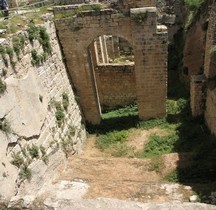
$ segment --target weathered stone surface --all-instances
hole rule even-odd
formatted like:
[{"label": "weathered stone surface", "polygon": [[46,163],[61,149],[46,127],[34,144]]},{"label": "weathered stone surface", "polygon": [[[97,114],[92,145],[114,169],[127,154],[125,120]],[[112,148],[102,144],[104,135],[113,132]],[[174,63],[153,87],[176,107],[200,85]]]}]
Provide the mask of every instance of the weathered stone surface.
[{"label": "weathered stone surface", "polygon": [[[135,64],[136,96],[137,96],[139,115],[140,119],[147,119],[166,115],[167,71],[167,34],[165,30],[161,31],[157,30],[155,1],[125,1],[120,3],[125,6],[125,10],[130,10],[131,16],[124,16],[116,10],[109,9],[98,12],[90,11],[86,11],[76,17],[64,19],[59,19],[55,21],[60,41],[62,45],[70,75],[77,92],[80,97],[80,101],[86,120],[94,124],[98,124],[101,120],[100,113],[100,103],[98,95],[97,84],[95,84],[94,69],[90,55],[89,48],[96,38],[105,35],[110,35],[124,38],[131,44],[134,50]],[[140,21],[136,14],[145,16]],[[135,4],[138,7],[149,7],[143,8],[133,9]],[[63,7],[61,12],[65,12]],[[58,7],[58,12],[61,10]]]},{"label": "weathered stone surface", "polygon": [[[81,114],[78,106],[75,100],[74,94],[64,65],[53,22],[47,19],[44,25],[49,35],[52,48],[52,52],[42,64],[33,67],[32,62],[31,50],[35,49],[39,54],[44,52],[38,40],[31,44],[26,40],[25,46],[20,55],[19,59],[14,56],[15,62],[13,66],[8,56],[6,58],[8,62],[8,66],[1,62],[1,67],[6,69],[7,73],[3,78],[7,85],[6,91],[0,95],[0,120],[5,119],[9,122],[11,129],[10,133],[5,133],[0,131],[0,156],[2,163],[0,166],[0,199],[8,199],[18,191],[17,186],[21,184],[19,188],[18,196],[33,195],[47,182],[52,180],[58,172],[56,168],[64,162],[66,155],[80,153],[85,136],[85,132],[84,128],[81,124]],[[12,154],[17,154],[18,152],[23,159],[22,161],[26,163],[31,163],[28,167],[31,171],[32,176],[31,181],[20,182],[18,174],[22,169],[22,167],[17,168],[10,163]],[[59,124],[56,119],[56,104],[60,103],[63,108],[63,92],[68,96],[68,107],[62,110],[64,117],[63,121]],[[28,151],[24,152],[27,148],[35,144],[39,149],[42,145],[44,149],[44,155],[40,149],[38,157],[31,157]],[[63,140],[69,142],[71,148],[65,148],[64,152],[61,146]],[[10,37],[1,41],[5,45],[12,45]],[[21,33],[26,35],[26,31]]]},{"label": "weathered stone surface", "polygon": [[122,201],[113,199],[105,199],[102,198],[93,200],[88,200],[76,201],[78,202],[64,200],[58,202],[57,205],[55,202],[55,210],[62,210],[60,209],[69,210],[73,209],[80,210],[93,210],[98,209],[117,210],[168,210],[215,210],[216,208],[215,206],[208,205],[204,204],[181,203],[177,202],[171,203],[148,203],[150,204],[139,203],[126,201]]}]

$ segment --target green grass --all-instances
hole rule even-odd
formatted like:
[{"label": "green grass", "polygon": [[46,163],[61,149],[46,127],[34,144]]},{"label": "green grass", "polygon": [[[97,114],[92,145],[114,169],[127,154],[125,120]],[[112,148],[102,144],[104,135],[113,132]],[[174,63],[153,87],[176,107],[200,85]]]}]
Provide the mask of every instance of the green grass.
[{"label": "green grass", "polygon": [[144,149],[142,153],[139,153],[135,156],[144,158],[145,157],[152,157],[170,153],[175,152],[175,144],[178,140],[179,136],[175,133],[173,133],[166,136],[161,136],[154,134],[149,137],[149,140]]},{"label": "green grass", "polygon": [[116,131],[110,132],[104,135],[101,135],[97,138],[96,143],[96,147],[102,150],[108,149],[110,147],[119,143],[122,143],[126,141],[128,136],[128,132],[123,130],[124,131]]}]

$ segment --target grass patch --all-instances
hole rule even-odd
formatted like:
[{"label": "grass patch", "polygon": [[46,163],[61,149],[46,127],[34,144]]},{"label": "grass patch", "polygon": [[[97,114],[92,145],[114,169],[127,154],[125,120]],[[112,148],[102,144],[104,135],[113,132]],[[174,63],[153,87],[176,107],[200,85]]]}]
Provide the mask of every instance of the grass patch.
[{"label": "grass patch", "polygon": [[149,137],[149,141],[148,142],[145,146],[144,150],[142,153],[138,153],[137,156],[138,157],[144,158],[145,157],[152,157],[170,153],[175,152],[175,141],[176,143],[179,137],[176,133],[173,133],[166,136],[161,136],[154,134]]},{"label": "grass patch", "polygon": [[216,58],[216,45],[213,45],[211,48],[210,52],[213,57]]},{"label": "grass patch", "polygon": [[119,143],[122,143],[126,141],[128,136],[128,132],[126,131],[112,131],[114,132],[110,132],[105,135],[103,135],[99,136],[96,140],[96,147],[102,150],[102,151],[109,148],[110,147],[115,145]]}]

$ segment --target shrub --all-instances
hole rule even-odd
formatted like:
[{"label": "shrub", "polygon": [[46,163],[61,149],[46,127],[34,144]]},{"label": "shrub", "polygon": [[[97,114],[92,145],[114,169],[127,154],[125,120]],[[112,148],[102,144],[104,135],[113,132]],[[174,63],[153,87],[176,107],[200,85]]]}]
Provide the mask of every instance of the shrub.
[{"label": "shrub", "polygon": [[5,82],[1,80],[3,79],[0,78],[0,94],[5,92],[5,91],[7,87]]},{"label": "shrub", "polygon": [[12,40],[14,52],[15,52],[18,58],[19,58],[20,52],[24,47],[25,40],[25,36],[21,34],[20,34],[16,36],[13,36]]},{"label": "shrub", "polygon": [[44,61],[44,58],[41,54],[40,56],[34,48],[32,51],[31,49],[31,54],[32,58],[31,62],[33,66],[36,65],[38,65]]},{"label": "shrub", "polygon": [[49,34],[47,32],[45,27],[40,26],[39,29],[39,37],[38,39],[40,43],[42,46],[44,52],[50,54],[52,51],[50,40]]},{"label": "shrub", "polygon": [[39,27],[35,26],[35,24],[33,20],[31,20],[28,25],[28,30],[27,28],[28,36],[28,37],[30,41],[31,42],[36,39],[38,38],[38,28]]}]

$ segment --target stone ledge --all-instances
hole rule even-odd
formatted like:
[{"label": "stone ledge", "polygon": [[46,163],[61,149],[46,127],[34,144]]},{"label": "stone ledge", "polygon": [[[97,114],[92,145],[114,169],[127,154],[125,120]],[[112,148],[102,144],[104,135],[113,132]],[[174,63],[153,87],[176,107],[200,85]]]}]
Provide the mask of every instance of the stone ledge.
[{"label": "stone ledge", "polygon": [[144,7],[142,8],[138,8],[130,9],[132,15],[133,14],[146,13],[146,12],[151,13],[156,13],[157,9],[156,7]]}]

